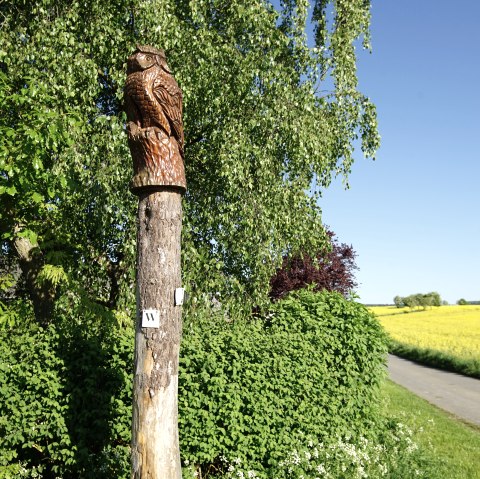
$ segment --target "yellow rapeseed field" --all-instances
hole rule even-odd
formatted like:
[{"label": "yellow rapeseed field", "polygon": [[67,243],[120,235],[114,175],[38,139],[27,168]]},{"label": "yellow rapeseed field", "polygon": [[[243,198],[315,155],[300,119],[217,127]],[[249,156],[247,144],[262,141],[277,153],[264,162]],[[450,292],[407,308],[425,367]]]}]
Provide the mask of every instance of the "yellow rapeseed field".
[{"label": "yellow rapeseed field", "polygon": [[392,339],[404,344],[420,349],[433,349],[464,360],[480,360],[480,305],[465,305],[463,306],[449,306],[433,307],[424,311],[420,309],[412,311],[408,308],[397,308],[393,306],[373,307],[369,309],[374,312]]}]

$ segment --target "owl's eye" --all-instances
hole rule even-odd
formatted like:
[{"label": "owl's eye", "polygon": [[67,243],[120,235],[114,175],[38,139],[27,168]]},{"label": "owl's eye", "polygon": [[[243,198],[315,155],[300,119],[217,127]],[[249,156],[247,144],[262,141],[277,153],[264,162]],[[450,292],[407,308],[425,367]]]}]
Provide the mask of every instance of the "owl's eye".
[{"label": "owl's eye", "polygon": [[151,61],[152,59],[153,58],[149,55],[148,55],[145,57],[146,61]]}]

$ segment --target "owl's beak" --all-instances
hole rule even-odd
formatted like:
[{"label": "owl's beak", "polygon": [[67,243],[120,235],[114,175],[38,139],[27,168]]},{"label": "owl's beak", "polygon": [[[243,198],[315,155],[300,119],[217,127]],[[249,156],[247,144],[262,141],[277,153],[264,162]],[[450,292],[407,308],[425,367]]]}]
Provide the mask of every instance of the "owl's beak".
[{"label": "owl's beak", "polygon": [[127,62],[127,74],[133,73],[134,72],[140,70],[140,65],[139,65],[135,56],[136,55],[131,55],[133,56],[128,57]]}]

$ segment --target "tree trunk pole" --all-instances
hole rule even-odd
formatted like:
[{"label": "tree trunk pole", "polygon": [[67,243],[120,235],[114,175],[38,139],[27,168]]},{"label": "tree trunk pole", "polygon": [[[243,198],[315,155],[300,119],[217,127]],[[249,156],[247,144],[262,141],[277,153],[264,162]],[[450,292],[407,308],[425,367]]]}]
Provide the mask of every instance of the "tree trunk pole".
[{"label": "tree trunk pole", "polygon": [[128,121],[127,126],[128,143],[132,154],[134,175],[130,185],[131,192],[139,196],[137,252],[137,302],[132,429],[132,479],[181,479],[181,470],[178,428],[178,378],[181,331],[181,305],[183,301],[181,286],[180,260],[182,217],[182,194],[186,189],[183,159],[184,137],[182,119],[182,93],[169,68],[163,51],[150,46],[138,46],[127,62],[127,77],[125,85],[125,107]]},{"label": "tree trunk pole", "polygon": [[[135,348],[134,394],[132,432],[132,479],[181,479],[181,474],[178,431],[178,371],[181,330],[181,306],[175,306],[175,289],[181,287],[180,254],[180,243],[182,220],[181,197],[179,191],[165,190],[141,195],[139,199],[138,217],[137,270],[137,318]],[[142,327],[142,313],[146,310],[159,310],[159,328]]]}]

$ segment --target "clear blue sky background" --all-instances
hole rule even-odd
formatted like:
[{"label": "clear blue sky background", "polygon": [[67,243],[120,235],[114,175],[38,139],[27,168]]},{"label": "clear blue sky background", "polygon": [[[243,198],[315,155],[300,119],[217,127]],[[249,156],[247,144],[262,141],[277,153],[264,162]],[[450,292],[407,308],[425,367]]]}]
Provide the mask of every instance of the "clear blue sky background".
[{"label": "clear blue sky background", "polygon": [[366,303],[392,303],[394,296],[436,291],[451,304],[459,299],[480,300],[480,256],[479,252],[480,220],[479,216],[480,194],[480,0],[461,0],[454,2],[443,0],[373,0],[372,17],[372,53],[360,52],[358,73],[361,91],[372,99],[377,107],[382,144],[375,162],[363,158],[359,153],[350,178],[350,189],[345,191],[339,179],[325,192],[321,204],[324,222],[331,227],[341,242],[352,244],[358,255],[357,262],[360,301]]}]

